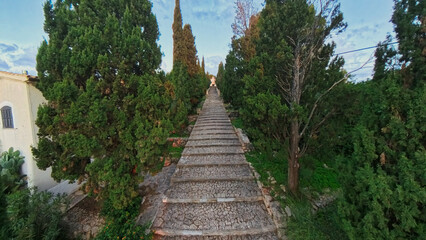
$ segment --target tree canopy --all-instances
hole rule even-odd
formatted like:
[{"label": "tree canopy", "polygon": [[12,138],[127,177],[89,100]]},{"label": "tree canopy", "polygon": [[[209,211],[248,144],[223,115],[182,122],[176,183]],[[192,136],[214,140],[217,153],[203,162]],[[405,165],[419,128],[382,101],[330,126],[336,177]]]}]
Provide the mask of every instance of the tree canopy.
[{"label": "tree canopy", "polygon": [[136,188],[140,180],[139,173],[142,169],[151,167],[158,164],[158,158],[171,128],[169,119],[170,95],[165,87],[163,78],[156,73],[161,62],[161,52],[156,42],[159,35],[157,20],[151,11],[152,5],[148,0],[77,1],[64,1],[58,0],[52,5],[49,0],[44,4],[45,20],[44,28],[49,38],[41,44],[37,56],[37,70],[40,81],[37,86],[49,102],[39,108],[36,124],[39,128],[39,144],[32,149],[41,170],[52,166],[52,177],[56,180],[66,180],[84,182],[86,191],[107,200],[116,209],[126,208],[138,195]]}]

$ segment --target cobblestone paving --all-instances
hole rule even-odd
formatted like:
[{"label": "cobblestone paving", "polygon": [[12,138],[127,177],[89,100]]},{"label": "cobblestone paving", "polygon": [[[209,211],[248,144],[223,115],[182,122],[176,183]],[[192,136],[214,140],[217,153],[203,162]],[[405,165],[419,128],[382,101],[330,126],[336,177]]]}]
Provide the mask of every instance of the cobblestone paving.
[{"label": "cobblestone paving", "polygon": [[267,240],[273,240],[277,239],[276,235],[273,233],[267,233],[263,234],[247,235],[243,235],[237,236],[239,235],[229,236],[170,236],[163,238],[166,240],[260,240],[258,239]]},{"label": "cobblestone paving", "polygon": [[226,140],[230,140],[235,139],[233,140],[238,140],[238,138],[236,134],[218,134],[214,135],[191,135],[188,140],[222,140],[220,139]]},{"label": "cobblestone paving", "polygon": [[274,240],[278,239],[275,226],[265,206],[262,194],[256,182],[252,172],[245,158],[241,145],[228,117],[222,102],[217,93],[215,88],[210,88],[209,93],[179,162],[171,180],[171,186],[165,194],[162,205],[152,226],[156,239],[179,240],[207,240],[211,239],[228,240],[253,240],[257,239]]},{"label": "cobblestone paving", "polygon": [[229,129],[229,130],[197,130],[193,130],[192,135],[216,135],[235,134],[235,131],[233,129]]},{"label": "cobblestone paving", "polygon": [[217,147],[219,146],[210,147],[212,146],[206,147],[192,148],[185,148],[182,154],[183,155],[202,155],[221,154],[228,154],[232,155],[237,154],[244,154],[244,152],[242,149],[241,145],[237,147],[235,146],[223,146]]},{"label": "cobblestone paving", "polygon": [[176,178],[229,178],[248,177],[253,176],[248,165],[235,165],[233,166],[207,166],[178,168],[175,173],[173,177]]},{"label": "cobblestone paving", "polygon": [[197,198],[201,199],[224,198],[239,198],[248,197],[261,196],[261,193],[255,181],[250,180],[244,181],[234,180],[236,181],[219,181],[197,182],[182,182],[174,184],[172,189],[171,187],[167,193],[167,197],[176,199],[177,198],[186,199],[190,198],[191,199]]},{"label": "cobblestone paving", "polygon": [[239,155],[215,155],[193,156],[182,156],[179,162],[179,165],[200,165],[198,164],[211,165],[232,164],[236,164],[247,163],[243,154]]},{"label": "cobblestone paving", "polygon": [[192,141],[188,141],[185,147],[188,148],[188,147],[192,147],[203,146],[203,147],[208,146],[241,146],[241,143],[236,139],[234,140],[204,140]]}]

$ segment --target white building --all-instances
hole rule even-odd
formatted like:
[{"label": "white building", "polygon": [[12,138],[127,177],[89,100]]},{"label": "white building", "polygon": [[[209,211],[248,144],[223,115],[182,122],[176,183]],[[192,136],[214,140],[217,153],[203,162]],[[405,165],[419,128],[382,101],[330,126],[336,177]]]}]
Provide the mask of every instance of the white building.
[{"label": "white building", "polygon": [[38,129],[35,123],[37,115],[38,106],[46,101],[41,92],[33,85],[37,82],[37,77],[25,74],[18,74],[0,71],[0,104],[1,114],[0,137],[0,152],[7,151],[11,146],[15,150],[19,150],[24,157],[25,162],[22,167],[22,173],[28,176],[28,187],[36,186],[40,190],[50,190],[55,193],[70,193],[77,189],[77,185],[66,182],[59,184],[51,178],[51,170],[50,168],[45,171],[39,169],[37,166],[31,151],[31,146],[36,146],[38,139],[37,135]]}]

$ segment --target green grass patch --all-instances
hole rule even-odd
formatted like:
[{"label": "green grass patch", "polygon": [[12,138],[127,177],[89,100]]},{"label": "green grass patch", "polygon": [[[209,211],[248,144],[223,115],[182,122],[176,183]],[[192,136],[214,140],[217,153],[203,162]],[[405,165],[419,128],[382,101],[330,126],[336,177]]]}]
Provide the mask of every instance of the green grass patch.
[{"label": "green grass patch", "polygon": [[170,157],[173,158],[178,158],[178,159],[180,158],[182,153],[184,149],[184,147],[173,147],[171,142],[170,144],[169,142],[167,150]]},{"label": "green grass patch", "polygon": [[327,166],[323,163],[317,159],[308,155],[300,159],[301,168],[300,169],[300,178],[301,184],[300,182],[302,188],[307,187],[311,188],[317,191],[322,192],[322,190],[327,188],[333,190],[340,188],[340,184],[338,181],[338,174],[334,169]]},{"label": "green grass patch", "polygon": [[319,210],[317,213],[313,213],[310,203],[306,199],[296,200],[288,197],[286,201],[292,212],[292,216],[288,222],[287,233],[287,238],[294,240],[344,240],[348,239],[342,227],[340,219],[337,212],[337,203],[335,202],[324,208]]},{"label": "green grass patch", "polygon": [[285,185],[287,181],[287,161],[284,152],[267,153],[257,152],[253,151],[255,152],[250,152],[246,154],[247,160],[252,163],[253,166],[260,175],[261,176],[260,181],[267,186],[269,186],[268,177],[269,177],[268,173],[277,180],[277,185]]},{"label": "green grass patch", "polygon": [[[308,240],[345,240],[349,239],[343,230],[337,211],[337,203],[335,202],[323,209],[320,209],[317,213],[313,213],[311,203],[303,195],[297,199],[287,193],[285,198],[281,197],[282,193],[278,186],[283,185],[287,185],[287,154],[283,151],[270,153],[254,152],[247,153],[246,157],[260,175],[260,181],[266,186],[272,188],[271,194],[280,193],[275,197],[281,204],[284,212],[285,206],[289,206],[293,214],[288,221],[287,234],[288,239],[297,240],[307,239]],[[324,167],[319,161],[313,159],[304,159],[307,161],[301,167],[300,171],[301,183],[301,188],[308,187],[307,191],[315,190],[320,191],[325,188],[336,189],[340,187],[337,181],[337,174],[335,170]],[[273,186],[268,179],[269,175],[273,177],[277,183]]]},{"label": "green grass patch", "polygon": [[233,126],[236,128],[241,128],[242,130],[243,126],[243,122],[241,118],[237,118],[231,121]]}]

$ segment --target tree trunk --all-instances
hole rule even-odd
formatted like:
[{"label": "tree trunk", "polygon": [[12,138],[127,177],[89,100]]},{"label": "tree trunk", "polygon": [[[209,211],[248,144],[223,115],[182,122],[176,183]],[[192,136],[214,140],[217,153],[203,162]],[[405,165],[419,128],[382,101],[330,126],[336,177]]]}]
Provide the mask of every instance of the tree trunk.
[{"label": "tree trunk", "polygon": [[[299,146],[300,138],[301,138],[299,130],[300,126],[298,117],[296,116],[291,120],[290,133],[290,143],[288,167],[288,185],[291,192],[296,196],[298,192],[299,182],[299,153],[300,151]],[[303,79],[302,81],[301,76],[301,66],[299,50],[299,46],[297,46],[295,51],[296,51],[293,68],[293,73],[292,86],[290,94],[291,98],[291,108],[293,112],[295,110],[295,106],[300,104],[301,91]]]},{"label": "tree trunk", "polygon": [[299,123],[297,118],[296,118],[291,122],[290,145],[289,159],[288,166],[288,183],[290,191],[295,195],[299,194],[298,193],[299,183],[299,151],[300,153],[299,144],[300,139],[299,130]]}]

